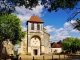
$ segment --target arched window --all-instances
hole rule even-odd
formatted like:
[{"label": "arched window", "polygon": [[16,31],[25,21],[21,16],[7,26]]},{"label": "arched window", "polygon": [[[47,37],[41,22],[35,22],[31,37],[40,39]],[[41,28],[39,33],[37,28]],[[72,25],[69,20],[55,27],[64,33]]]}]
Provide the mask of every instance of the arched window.
[{"label": "arched window", "polygon": [[38,22],[37,26],[37,30],[40,30],[40,24]]},{"label": "arched window", "polygon": [[31,23],[31,30],[34,30],[34,23]]}]

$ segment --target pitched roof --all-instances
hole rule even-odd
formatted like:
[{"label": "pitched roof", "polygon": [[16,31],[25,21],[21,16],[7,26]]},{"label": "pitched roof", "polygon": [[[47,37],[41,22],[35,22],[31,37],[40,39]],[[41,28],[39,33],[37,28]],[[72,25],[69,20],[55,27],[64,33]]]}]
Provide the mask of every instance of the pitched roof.
[{"label": "pitched roof", "polygon": [[37,16],[31,16],[31,18],[26,22],[38,22],[43,23],[42,19],[41,21],[40,18]]},{"label": "pitched roof", "polygon": [[60,45],[56,43],[53,43],[51,47],[54,48],[60,48]]}]

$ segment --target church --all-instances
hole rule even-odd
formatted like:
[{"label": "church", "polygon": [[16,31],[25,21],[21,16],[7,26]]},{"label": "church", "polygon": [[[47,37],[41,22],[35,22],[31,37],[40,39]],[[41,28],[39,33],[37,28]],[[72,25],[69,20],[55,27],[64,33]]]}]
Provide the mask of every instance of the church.
[{"label": "church", "polygon": [[50,47],[51,49],[50,41],[50,37],[49,39],[50,35],[46,32],[46,29],[45,29],[43,24],[45,23],[37,16],[31,16],[29,20],[27,21],[26,26],[27,24],[27,29],[26,33],[25,38],[23,38],[21,43],[18,49],[18,54],[22,54],[33,55],[41,55],[50,53]]}]

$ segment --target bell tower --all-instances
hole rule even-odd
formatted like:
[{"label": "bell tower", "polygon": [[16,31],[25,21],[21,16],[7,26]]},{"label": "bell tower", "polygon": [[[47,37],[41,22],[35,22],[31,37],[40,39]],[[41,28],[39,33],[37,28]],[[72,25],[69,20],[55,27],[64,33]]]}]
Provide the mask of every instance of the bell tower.
[{"label": "bell tower", "polygon": [[40,55],[42,52],[42,47],[40,47],[44,45],[43,36],[43,24],[44,22],[43,21],[38,18],[40,17],[35,16],[31,16],[31,17],[27,22],[27,54],[34,55]]}]

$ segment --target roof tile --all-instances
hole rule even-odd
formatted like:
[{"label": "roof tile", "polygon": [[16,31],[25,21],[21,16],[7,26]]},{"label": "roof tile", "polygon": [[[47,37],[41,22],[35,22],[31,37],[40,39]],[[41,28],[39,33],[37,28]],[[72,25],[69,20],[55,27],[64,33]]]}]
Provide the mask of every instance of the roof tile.
[{"label": "roof tile", "polygon": [[55,48],[60,48],[60,45],[56,43],[52,43],[54,44],[50,47]]},{"label": "roof tile", "polygon": [[43,22],[42,19],[41,21],[39,17],[35,16],[31,16],[31,18],[26,22],[38,22],[43,23]]}]

